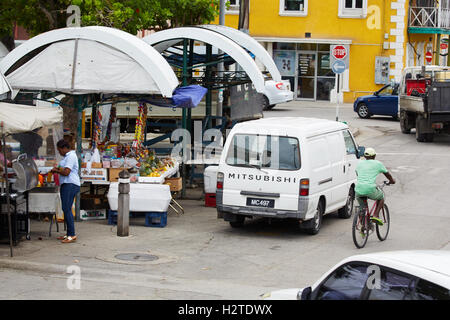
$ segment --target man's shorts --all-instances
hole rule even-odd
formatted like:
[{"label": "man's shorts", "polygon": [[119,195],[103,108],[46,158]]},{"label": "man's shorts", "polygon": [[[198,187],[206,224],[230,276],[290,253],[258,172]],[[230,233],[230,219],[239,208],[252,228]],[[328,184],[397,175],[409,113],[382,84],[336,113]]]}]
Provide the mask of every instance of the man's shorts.
[{"label": "man's shorts", "polygon": [[356,198],[358,202],[360,205],[361,207],[363,204],[363,200],[362,202],[361,197],[367,197],[368,199],[375,200],[380,200],[384,199],[384,195],[383,191],[378,188],[375,188],[374,191],[369,194],[364,195],[356,193]]}]

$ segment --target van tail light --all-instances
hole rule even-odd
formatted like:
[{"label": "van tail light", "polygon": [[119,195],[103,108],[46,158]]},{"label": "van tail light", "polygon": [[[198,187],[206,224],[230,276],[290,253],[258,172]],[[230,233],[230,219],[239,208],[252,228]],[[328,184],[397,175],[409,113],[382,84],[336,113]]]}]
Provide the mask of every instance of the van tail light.
[{"label": "van tail light", "polygon": [[301,179],[300,182],[300,193],[299,191],[300,196],[308,196],[309,194],[309,179]]},{"label": "van tail light", "polygon": [[217,182],[216,189],[221,190],[223,189],[224,175],[222,172],[218,172],[217,175]]},{"label": "van tail light", "polygon": [[281,82],[277,82],[279,83],[275,83],[277,84],[275,85],[277,89],[282,90],[284,89],[284,84]]}]

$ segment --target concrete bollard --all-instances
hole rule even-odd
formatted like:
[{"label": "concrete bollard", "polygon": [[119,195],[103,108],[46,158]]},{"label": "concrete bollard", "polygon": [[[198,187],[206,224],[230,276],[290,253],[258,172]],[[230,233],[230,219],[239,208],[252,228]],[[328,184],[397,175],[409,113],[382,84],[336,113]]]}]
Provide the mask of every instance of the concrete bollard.
[{"label": "concrete bollard", "polygon": [[130,179],[130,175],[126,169],[125,169],[119,173],[119,184],[118,189],[119,193],[118,198],[117,226],[117,236],[122,237],[127,237],[129,234],[129,205]]}]

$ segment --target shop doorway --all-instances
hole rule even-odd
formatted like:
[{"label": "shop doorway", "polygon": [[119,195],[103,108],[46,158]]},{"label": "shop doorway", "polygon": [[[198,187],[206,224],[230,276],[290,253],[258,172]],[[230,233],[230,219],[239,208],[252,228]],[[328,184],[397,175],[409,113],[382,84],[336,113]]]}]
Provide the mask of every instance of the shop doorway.
[{"label": "shop doorway", "polygon": [[297,79],[296,88],[295,92],[298,99],[307,99],[316,100],[316,81],[315,81],[317,74],[317,52],[299,52],[297,58]]},{"label": "shop doorway", "polygon": [[298,64],[297,74],[298,74],[295,93],[297,99],[320,100],[329,100],[331,91],[335,85],[335,75],[330,66],[330,56],[329,52],[298,52]]},{"label": "shop doorway", "polygon": [[273,45],[274,60],[282,76],[282,79],[289,80],[294,91],[294,98],[297,100],[330,100],[330,91],[334,88],[336,76],[331,69],[330,62],[330,45],[318,43],[287,43],[275,42]]}]

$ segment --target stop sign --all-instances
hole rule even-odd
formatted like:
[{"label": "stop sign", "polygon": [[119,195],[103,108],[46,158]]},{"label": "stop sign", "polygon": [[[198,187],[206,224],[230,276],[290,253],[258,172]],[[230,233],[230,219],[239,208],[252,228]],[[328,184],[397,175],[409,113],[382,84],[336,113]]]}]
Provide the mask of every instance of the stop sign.
[{"label": "stop sign", "polygon": [[338,45],[334,47],[332,51],[332,54],[334,58],[340,60],[344,59],[347,55],[347,51],[345,47],[341,45]]},{"label": "stop sign", "polygon": [[427,52],[426,53],[425,58],[428,63],[430,63],[432,61],[432,57],[433,57],[431,52],[429,51]]}]

